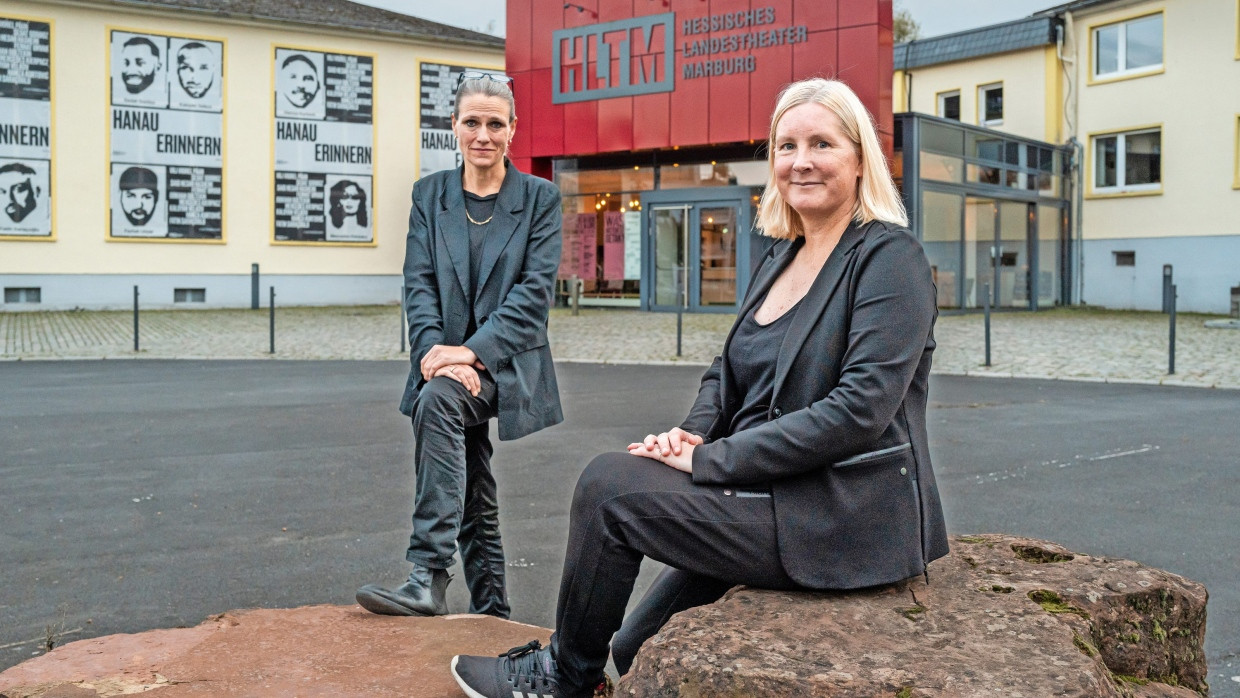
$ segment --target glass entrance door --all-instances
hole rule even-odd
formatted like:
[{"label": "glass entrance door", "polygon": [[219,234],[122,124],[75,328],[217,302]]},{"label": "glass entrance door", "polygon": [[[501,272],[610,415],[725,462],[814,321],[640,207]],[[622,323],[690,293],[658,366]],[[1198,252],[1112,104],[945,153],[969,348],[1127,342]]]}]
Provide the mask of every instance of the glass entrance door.
[{"label": "glass entrance door", "polygon": [[737,231],[738,207],[734,205],[702,207],[698,213],[699,301],[700,306],[733,306],[737,303],[736,282],[737,260]]},{"label": "glass entrance door", "polygon": [[963,308],[982,308],[988,288],[990,306],[1025,308],[1031,306],[1032,290],[1031,285],[1032,253],[1031,220],[1030,203],[1000,200],[970,196],[966,197],[964,241],[965,283]]},{"label": "glass entrance door", "polygon": [[659,206],[651,208],[653,252],[652,256],[654,288],[652,303],[657,306],[674,308],[678,307],[688,307],[688,296],[687,277],[685,273],[688,248],[688,232],[691,206],[687,205]]},{"label": "glass entrance door", "polygon": [[749,188],[721,187],[710,190],[674,190],[643,194],[641,207],[646,216],[646,241],[644,245],[643,308],[664,311],[682,309],[691,312],[723,312],[734,311],[746,287],[751,241],[751,193]]}]

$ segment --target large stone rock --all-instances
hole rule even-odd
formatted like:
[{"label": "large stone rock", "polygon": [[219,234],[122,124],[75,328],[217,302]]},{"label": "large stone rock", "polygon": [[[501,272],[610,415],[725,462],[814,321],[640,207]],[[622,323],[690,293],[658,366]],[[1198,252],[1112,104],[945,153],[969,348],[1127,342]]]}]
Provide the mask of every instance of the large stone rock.
[{"label": "large stone rock", "polygon": [[1037,698],[1056,696],[1188,698],[1208,694],[1204,644],[1207,592],[1201,584],[1134,562],[1076,554],[1050,542],[996,535],[956,537],[951,555],[930,565],[930,584],[919,578],[888,587],[845,593],[785,593],[736,587],[717,603],[679,614],[642,647],[631,670],[617,685],[616,696],[658,697],[824,696],[837,697],[993,696]]},{"label": "large stone rock", "polygon": [[201,696],[388,696],[437,698],[462,695],[448,669],[454,654],[497,654],[535,638],[546,643],[551,631],[485,616],[458,615],[433,618],[404,618],[375,616],[355,606],[313,606],[294,609],[239,611],[215,616],[195,628],[151,631],[132,635],[115,635],[70,643],[0,673],[0,695],[9,698],[91,698],[151,692],[152,697]]}]

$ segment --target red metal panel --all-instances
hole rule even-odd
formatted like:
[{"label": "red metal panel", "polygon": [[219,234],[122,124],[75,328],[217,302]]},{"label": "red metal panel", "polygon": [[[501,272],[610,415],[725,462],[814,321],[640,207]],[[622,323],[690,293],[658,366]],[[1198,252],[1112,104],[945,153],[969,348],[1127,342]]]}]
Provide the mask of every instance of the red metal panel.
[{"label": "red metal panel", "polygon": [[[840,26],[838,19],[838,0],[794,0],[792,22],[796,25],[806,25],[811,33],[815,31],[833,29]],[[874,0],[843,0],[845,5],[856,3],[863,4]],[[801,77],[808,77],[802,74],[797,74]]]},{"label": "red metal panel", "polygon": [[675,92],[671,93],[671,120],[669,132],[671,144],[683,146],[704,144],[708,142],[708,117],[710,109],[709,84],[706,79],[684,80],[677,76]]},{"label": "red metal panel", "polygon": [[[675,38],[674,46],[676,57],[675,91],[670,94],[670,124],[669,131],[670,143],[681,146],[704,144],[708,142],[709,82],[703,78],[687,80],[683,79],[683,67],[694,58],[684,58],[683,45],[686,40],[708,36],[704,34],[696,34],[691,37],[685,37],[682,30],[686,20],[710,15],[709,3],[699,0],[670,0],[670,6],[663,11],[673,11],[676,17]],[[650,4],[660,4],[655,0]]]},{"label": "red metal panel", "polygon": [[533,169],[534,165],[532,160],[528,158],[519,158],[510,156],[509,158],[513,165],[520,171],[524,173],[533,173]]},{"label": "red metal panel", "polygon": [[[882,141],[885,154],[890,164],[893,154],[893,114],[894,100],[892,80],[894,59],[892,51],[893,45],[891,26],[882,26],[880,21],[878,48],[878,61],[879,95],[877,108],[871,112],[875,117]],[[887,10],[890,17],[890,5]]]},{"label": "red metal panel", "polygon": [[[528,79],[516,79],[526,77],[528,73],[515,76],[512,85],[513,94],[517,112],[517,130],[509,150],[509,158],[526,158],[530,157],[532,146],[534,129],[528,132],[524,130],[525,123],[523,117],[531,114],[531,110],[527,105],[533,105],[533,91],[531,83]],[[536,122],[535,118],[531,120],[530,125]]]},{"label": "red metal panel", "polygon": [[[726,143],[747,140],[749,131],[749,109],[738,108],[749,102],[749,77],[747,72],[734,66],[737,58],[744,60],[747,50],[716,54],[705,58],[733,64],[733,73],[729,76],[725,66],[724,75],[698,79],[708,79],[710,99],[708,130],[709,143]],[[748,11],[750,7],[750,0],[710,0],[710,15]],[[786,51],[788,47],[773,47],[754,51],[755,65],[774,54]],[[710,33],[711,38],[721,38],[740,33],[737,29]],[[777,17],[776,26],[782,26]]]},{"label": "red metal panel", "polygon": [[[866,108],[873,114],[879,113],[880,77],[880,67],[879,28],[876,23],[865,26],[839,30],[839,52],[841,68],[839,78],[848,84],[856,93]],[[892,77],[889,69],[884,75],[889,87]],[[890,52],[888,63],[890,66]]]},{"label": "red metal panel", "polygon": [[531,0],[508,0],[506,8],[506,33],[505,46],[506,70],[510,73],[528,71],[531,66]]},{"label": "red metal panel", "polygon": [[528,125],[519,123],[531,144],[531,152],[536,157],[561,155],[564,151],[564,106],[552,104],[551,69],[543,69],[523,74],[513,81],[523,80],[531,84],[531,98],[528,107],[522,107],[523,113],[531,117]]},{"label": "red metal panel", "polygon": [[[769,124],[779,92],[793,80],[793,45],[766,51],[757,58],[755,71],[750,74],[749,115],[749,138],[760,144],[769,137]],[[763,4],[775,8],[776,26],[796,26],[793,16],[793,0],[769,0],[765,3],[755,0],[756,7]]]},{"label": "red metal panel", "polygon": [[658,94],[644,95],[633,98],[633,149],[649,149],[670,147],[669,131],[670,127],[670,93],[660,93]]},{"label": "red metal panel", "polygon": [[598,101],[588,101],[567,104],[563,105],[564,115],[563,125],[564,131],[564,155],[586,155],[598,153]]},{"label": "red metal panel", "polygon": [[[530,18],[531,31],[529,35],[530,43],[531,69],[551,68],[552,44],[552,33],[556,30],[563,28],[567,11],[562,0],[526,0],[531,7]],[[574,9],[571,14],[578,14]]]},{"label": "red metal panel", "polygon": [[838,5],[838,27],[843,28],[871,24],[877,24],[879,20],[879,2],[875,0],[858,1],[854,0],[846,0]]},{"label": "red metal panel", "polygon": [[586,0],[578,3],[598,11],[598,19],[591,21],[600,23],[632,18],[638,13],[649,14],[644,6],[654,4],[646,0]]},{"label": "red metal panel", "polygon": [[881,27],[892,28],[893,24],[893,5],[892,0],[877,0],[877,11],[878,23]]},{"label": "red metal panel", "polygon": [[633,99],[626,97],[599,100],[598,104],[598,140],[597,147],[600,152],[621,152],[633,149]]},{"label": "red metal panel", "polygon": [[835,78],[840,64],[845,60],[842,53],[838,53],[837,44],[838,39],[836,29],[816,32],[810,32],[808,42],[794,44],[792,66],[794,79],[798,80],[813,77]]}]

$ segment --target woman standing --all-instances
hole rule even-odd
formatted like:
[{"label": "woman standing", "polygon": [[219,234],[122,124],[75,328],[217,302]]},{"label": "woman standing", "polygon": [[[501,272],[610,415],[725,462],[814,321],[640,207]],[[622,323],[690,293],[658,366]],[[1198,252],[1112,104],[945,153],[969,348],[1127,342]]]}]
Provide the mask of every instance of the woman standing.
[{"label": "woman standing", "polygon": [[[929,457],[925,418],[936,306],[929,265],[918,241],[906,230],[906,215],[890,176],[871,119],[854,93],[841,82],[817,79],[794,83],[781,93],[770,127],[768,180],[757,223],[765,234],[779,239],[758,270],[721,354],[704,375],[696,402],[683,424],[628,446],[628,453],[595,457],[579,479],[572,506],[567,554],[550,648],[531,644],[495,657],[456,657],[451,668],[460,686],[473,698],[506,698],[519,692],[549,696],[589,696],[602,677],[610,642],[618,670],[626,672],[639,646],[675,612],[713,601],[735,583],[774,589],[847,589],[890,583],[925,573],[928,562],[948,553],[945,525]],[[643,555],[669,565],[628,619],[622,617]]]},{"label": "woman standing", "polygon": [[469,71],[460,75],[453,114],[453,128],[463,156],[463,166],[424,177],[413,188],[404,272],[412,365],[400,409],[413,420],[416,482],[412,534],[405,558],[414,565],[406,583],[392,590],[369,584],[356,592],[357,603],[375,613],[393,615],[446,615],[445,591],[458,540],[471,597],[470,612],[509,617],[495,484],[490,468],[489,419],[497,416],[500,440],[515,439],[563,421],[546,329],[561,248],[561,196],[549,181],[519,172],[505,157],[516,130],[515,104],[508,76]]}]

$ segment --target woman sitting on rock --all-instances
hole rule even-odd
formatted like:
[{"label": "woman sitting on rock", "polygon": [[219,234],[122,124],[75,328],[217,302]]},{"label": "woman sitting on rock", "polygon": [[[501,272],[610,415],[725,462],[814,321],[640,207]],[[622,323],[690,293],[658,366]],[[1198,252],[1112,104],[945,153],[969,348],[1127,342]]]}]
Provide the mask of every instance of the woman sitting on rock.
[{"label": "woman sitting on rock", "polygon": [[[703,377],[696,402],[681,425],[628,446],[628,452],[598,456],[582,472],[573,498],[567,551],[550,647],[532,643],[497,657],[456,656],[451,669],[465,693],[474,698],[525,696],[589,696],[602,679],[610,644],[618,671],[626,673],[640,645],[678,611],[715,601],[734,584],[785,590],[849,589],[890,583],[925,573],[927,564],[949,552],[943,516],[930,461],[925,417],[937,303],[929,263],[911,232],[870,117],[854,93],[840,81],[812,79],[790,85],[781,94],[771,122],[768,162],[771,170],[756,222],[764,234],[778,239],[757,270],[723,349]],[[627,620],[624,611],[644,556],[668,565]]]}]

